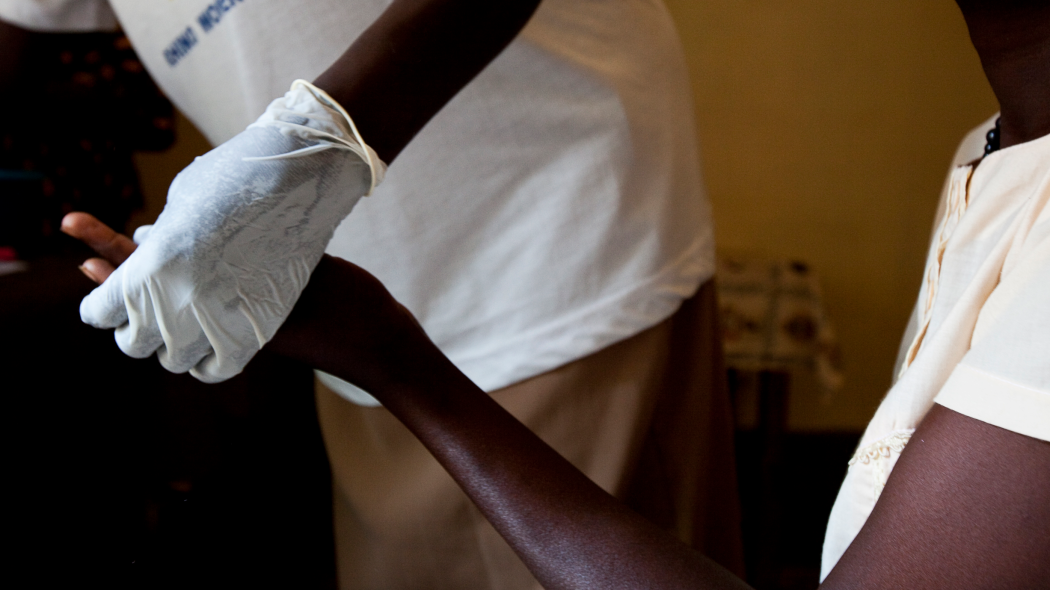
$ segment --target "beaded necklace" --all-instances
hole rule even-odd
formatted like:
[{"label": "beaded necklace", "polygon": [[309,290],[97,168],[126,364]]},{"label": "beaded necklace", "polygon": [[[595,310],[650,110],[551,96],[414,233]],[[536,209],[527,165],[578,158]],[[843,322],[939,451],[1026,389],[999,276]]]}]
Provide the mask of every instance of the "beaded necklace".
[{"label": "beaded necklace", "polygon": [[986,144],[984,148],[984,154],[985,156],[1000,149],[1000,139],[1001,135],[1000,122],[1000,118],[997,117],[995,123],[995,127],[989,130],[986,134]]}]

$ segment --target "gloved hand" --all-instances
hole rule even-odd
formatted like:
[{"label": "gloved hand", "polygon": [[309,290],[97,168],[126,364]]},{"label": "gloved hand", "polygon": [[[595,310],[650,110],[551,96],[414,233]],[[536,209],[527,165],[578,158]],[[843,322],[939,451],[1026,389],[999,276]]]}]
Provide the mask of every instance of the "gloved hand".
[{"label": "gloved hand", "polygon": [[171,183],[165,208],[152,228],[136,231],[135,240],[141,245],[112,275],[81,302],[81,320],[97,328],[116,328],[116,344],[129,356],[143,358],[156,352],[161,364],[172,372],[189,372],[204,382],[217,382],[236,375],[275,333],[292,309],[339,223],[348,215],[360,197],[369,194],[381,180],[386,167],[363,141],[346,112],[321,90],[299,79],[285,96],[272,102],[263,115],[243,132],[193,162]]}]

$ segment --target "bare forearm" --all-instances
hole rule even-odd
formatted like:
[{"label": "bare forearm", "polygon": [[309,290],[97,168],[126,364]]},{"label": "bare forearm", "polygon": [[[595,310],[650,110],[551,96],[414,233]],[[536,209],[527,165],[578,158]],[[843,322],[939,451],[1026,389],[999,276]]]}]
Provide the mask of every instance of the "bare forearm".
[{"label": "bare forearm", "polygon": [[410,140],[440,109],[506,47],[526,24],[541,0],[396,0],[315,83],[343,105],[353,118],[361,133],[384,161],[391,162]]},{"label": "bare forearm", "polygon": [[546,589],[617,588],[745,588],[742,581],[630,510],[602,490],[452,367],[437,368],[443,358],[433,361],[435,370],[419,374],[422,379],[378,394],[381,400],[427,447],[517,553]]},{"label": "bare forearm", "polygon": [[[723,569],[636,514],[598,487],[466,378],[387,295],[378,281],[346,262],[327,258],[319,265],[293,314],[269,347],[365,387],[418,437],[499,531],[546,588],[742,588],[746,586]],[[364,312],[343,302],[346,293],[354,293]],[[368,323],[383,328],[378,331],[362,328]]]}]

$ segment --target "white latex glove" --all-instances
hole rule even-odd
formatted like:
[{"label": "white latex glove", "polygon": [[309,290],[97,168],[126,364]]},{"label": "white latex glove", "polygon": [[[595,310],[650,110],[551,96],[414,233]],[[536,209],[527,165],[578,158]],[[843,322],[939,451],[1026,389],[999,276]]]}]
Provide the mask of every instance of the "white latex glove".
[{"label": "white latex glove", "polygon": [[368,195],[381,180],[386,167],[361,139],[349,117],[335,101],[310,84],[299,79],[285,96],[272,102],[261,117],[240,134],[197,159],[177,176],[170,187],[166,206],[153,227],[137,230],[134,238],[140,247],[102,284],[81,302],[82,321],[99,328],[116,328],[116,344],[129,356],[143,358],[155,352],[163,366],[174,373],[187,371],[204,382],[217,382],[236,375],[275,333],[291,311],[337,227],[362,196]]}]

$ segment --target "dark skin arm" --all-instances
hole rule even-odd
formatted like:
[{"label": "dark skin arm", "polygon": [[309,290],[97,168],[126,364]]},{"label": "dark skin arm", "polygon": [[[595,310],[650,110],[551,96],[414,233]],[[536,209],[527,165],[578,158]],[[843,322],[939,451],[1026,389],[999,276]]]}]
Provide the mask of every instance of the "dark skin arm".
[{"label": "dark skin arm", "polygon": [[[505,48],[523,28],[539,5],[539,0],[395,0],[372,25],[359,36],[342,56],[313,82],[325,90],[347,110],[361,134],[383,161],[390,163],[431,118]],[[26,40],[33,33],[0,21],[0,88],[14,78]]]},{"label": "dark skin arm", "polygon": [[935,405],[913,436],[894,469],[886,487],[868,521],[822,587],[831,588],[962,588],[1003,589],[1046,588],[1050,577],[1050,444],[990,425]]},{"label": "dark skin arm", "polygon": [[[319,265],[294,311],[268,348],[350,380],[371,392],[423,442],[499,531],[547,589],[620,588],[745,588],[746,584],[626,508],[587,479],[469,381],[433,345],[413,319],[372,276],[348,262],[326,257]],[[1050,572],[1050,444],[1010,432],[935,406],[901,457],[872,516],[823,587],[828,588],[1043,588]],[[84,214],[70,214],[62,229],[94,246],[105,258],[85,262],[86,273],[102,281],[135,245]]]},{"label": "dark skin arm", "polygon": [[395,0],[331,67],[315,80],[315,84],[326,91],[347,110],[364,138],[385,162],[390,163],[427,122],[514,39],[538,7],[540,0]]}]

